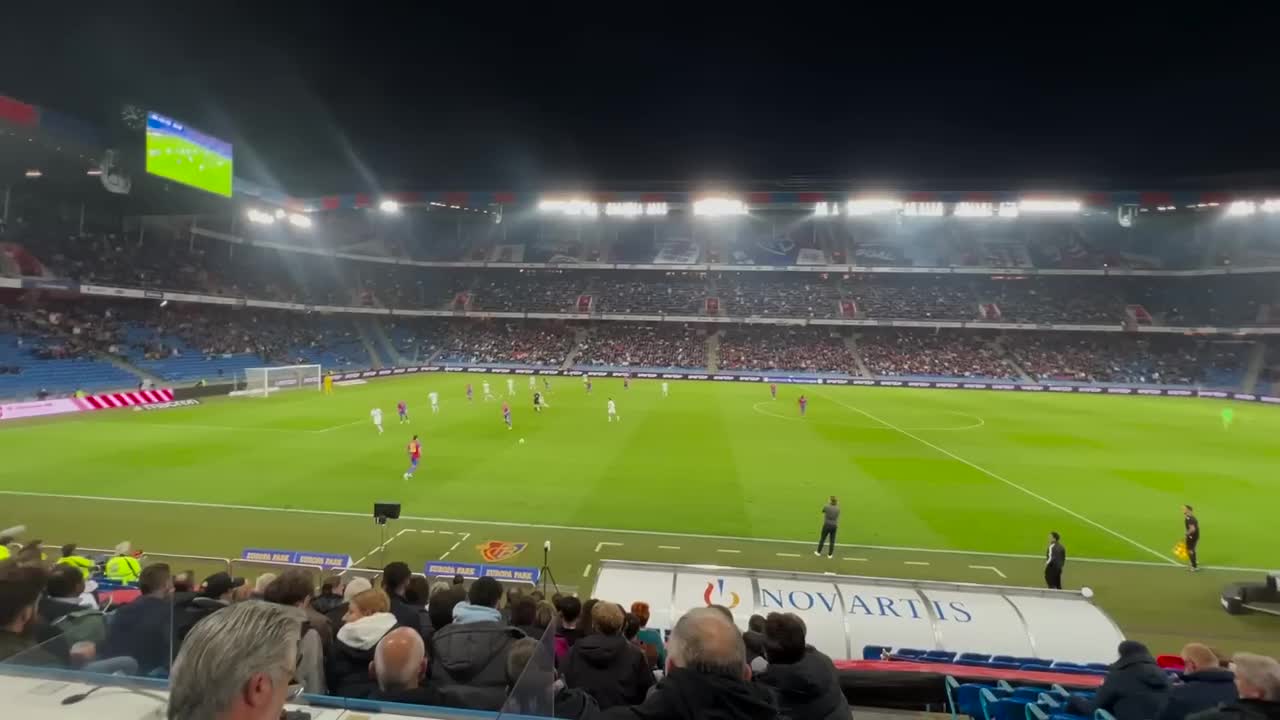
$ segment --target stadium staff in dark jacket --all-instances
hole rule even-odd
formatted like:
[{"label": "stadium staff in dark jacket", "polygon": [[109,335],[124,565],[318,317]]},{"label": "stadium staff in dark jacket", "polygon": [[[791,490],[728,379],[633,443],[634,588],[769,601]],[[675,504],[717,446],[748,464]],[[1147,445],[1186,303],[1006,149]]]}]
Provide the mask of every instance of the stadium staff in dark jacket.
[{"label": "stadium staff in dark jacket", "polygon": [[1093,699],[1089,700],[1074,696],[1069,701],[1069,707],[1073,713],[1092,716],[1097,709],[1107,710],[1118,720],[1150,720],[1158,715],[1168,697],[1170,682],[1167,675],[1156,663],[1146,646],[1136,641],[1124,640],[1118,647],[1119,659],[1111,665],[1102,685]]},{"label": "stadium staff in dark jacket", "polygon": [[616,720],[775,720],[781,716],[770,691],[762,685],[751,682],[751,669],[746,665],[745,648],[740,631],[715,608],[698,608],[687,613],[675,624],[670,637],[665,677],[641,704],[628,707],[616,707],[604,712],[604,716]]},{"label": "stadium staff in dark jacket", "polygon": [[1236,653],[1231,660],[1239,699],[1190,716],[1191,720],[1280,720],[1280,662],[1273,658],[1249,653]]},{"label": "stadium staff in dark jacket", "polygon": [[1164,708],[1157,720],[1183,720],[1189,715],[1216,707],[1220,704],[1235,701],[1237,697],[1234,674],[1229,670],[1221,667],[1219,659],[1206,645],[1192,643],[1185,646],[1181,653],[1185,668],[1181,684],[1174,684]]},{"label": "stadium staff in dark jacket", "polygon": [[654,680],[643,651],[626,640],[621,633],[625,615],[621,607],[613,603],[599,602],[592,608],[592,625],[596,632],[581,639],[571,648],[562,670],[566,684],[570,687],[585,690],[604,710],[619,705],[634,705],[643,701]]},{"label": "stadium staff in dark jacket", "polygon": [[170,567],[162,562],[143,568],[139,582],[140,597],[120,607],[112,613],[103,656],[129,656],[137,661],[140,673],[145,675],[169,667],[174,616],[173,585]]},{"label": "stadium staff in dark jacket", "polygon": [[806,627],[802,619],[791,613],[770,613],[765,620],[764,640],[767,669],[755,679],[774,691],[781,714],[791,720],[849,720],[850,710],[846,699],[840,688],[835,668],[830,658],[806,643]]},{"label": "stadium staff in dark jacket", "polygon": [[525,637],[523,633],[504,622],[497,607],[502,595],[502,586],[494,578],[482,577],[473,582],[468,592],[468,602],[459,602],[453,609],[453,621],[432,635],[432,661],[430,665],[430,684],[450,699],[450,703],[477,710],[499,710],[505,698],[507,681],[506,670],[507,652],[516,640]]},{"label": "stadium staff in dark jacket", "polygon": [[1046,562],[1044,573],[1046,584],[1049,589],[1062,589],[1062,575],[1066,560],[1066,551],[1060,540],[1059,532],[1054,531],[1049,533],[1049,543],[1046,553]]}]

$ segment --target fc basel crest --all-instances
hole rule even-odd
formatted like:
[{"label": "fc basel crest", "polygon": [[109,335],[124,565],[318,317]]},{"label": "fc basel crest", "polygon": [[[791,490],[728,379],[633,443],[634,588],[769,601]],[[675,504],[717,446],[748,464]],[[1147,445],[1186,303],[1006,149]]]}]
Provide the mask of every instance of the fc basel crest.
[{"label": "fc basel crest", "polygon": [[504,541],[489,541],[481,545],[476,546],[485,562],[497,562],[505,560],[515,556],[522,552],[526,547],[528,543],[516,543]]}]

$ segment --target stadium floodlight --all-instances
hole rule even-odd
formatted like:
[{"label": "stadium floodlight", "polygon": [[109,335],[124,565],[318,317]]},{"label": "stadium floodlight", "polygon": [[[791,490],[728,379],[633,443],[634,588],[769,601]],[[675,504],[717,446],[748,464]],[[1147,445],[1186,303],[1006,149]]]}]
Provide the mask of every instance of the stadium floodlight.
[{"label": "stadium floodlight", "polygon": [[596,217],[601,213],[598,203],[583,199],[569,199],[567,200],[544,200],[539,202],[538,208],[539,212],[556,213],[572,217]]},{"label": "stadium floodlight", "polygon": [[254,208],[249,208],[246,214],[249,221],[253,223],[265,225],[271,225],[275,223],[276,217],[270,213]]},{"label": "stadium floodlight", "polygon": [[390,199],[384,199],[379,204],[379,208],[383,213],[390,214],[397,214],[400,210],[400,205],[397,201]]},{"label": "stadium floodlight", "polygon": [[655,216],[659,217],[668,215],[668,204],[665,202],[651,202],[645,204],[645,216]]},{"label": "stadium floodlight", "polygon": [[297,213],[292,213],[288,215],[288,222],[295,227],[302,229],[308,229],[312,227],[313,223],[310,217]]},{"label": "stadium floodlight", "polygon": [[1270,198],[1263,201],[1259,206],[1259,208],[1263,213],[1272,214],[1280,213],[1280,198]]},{"label": "stadium floodlight", "polygon": [[286,218],[287,213],[282,208],[278,208],[274,210],[274,217],[278,220],[282,220]]},{"label": "stadium floodlight", "polygon": [[945,209],[943,203],[939,202],[908,202],[903,204],[902,209],[902,215],[909,217],[943,217],[945,214]]},{"label": "stadium floodlight", "polygon": [[1067,214],[1080,212],[1082,208],[1081,201],[1074,199],[1025,199],[1016,204],[1021,213],[1060,213]]},{"label": "stadium floodlight", "polygon": [[1003,202],[998,205],[997,215],[998,217],[1008,219],[1013,219],[1018,217],[1020,213],[1018,203],[1014,202]]},{"label": "stadium floodlight", "polygon": [[995,213],[995,206],[989,202],[960,202],[955,204],[952,213],[954,217],[969,218],[989,218]]},{"label": "stadium floodlight", "polygon": [[1254,201],[1248,200],[1240,200],[1232,202],[1227,208],[1226,213],[1227,217],[1238,217],[1251,216],[1257,212],[1257,205]]},{"label": "stadium floodlight", "polygon": [[840,213],[839,205],[835,203],[817,202],[815,204],[813,213],[815,217],[838,217]]},{"label": "stadium floodlight", "polygon": [[612,217],[631,218],[639,217],[645,214],[645,209],[643,204],[638,202],[612,202],[605,205],[604,215]]},{"label": "stadium floodlight", "polygon": [[42,177],[43,173],[38,169],[29,169],[25,171],[24,176],[27,178],[37,178]]},{"label": "stadium floodlight", "polygon": [[749,211],[746,205],[742,200],[728,197],[707,197],[693,202],[693,212],[695,216],[714,218],[718,217],[746,215]]},{"label": "stadium floodlight", "polygon": [[860,198],[849,200],[846,204],[846,214],[850,216],[866,216],[875,214],[895,212],[904,209],[904,205],[901,201],[891,198]]},{"label": "stadium floodlight", "polygon": [[86,175],[93,177],[98,177],[103,174],[101,168],[94,168],[87,170]]}]

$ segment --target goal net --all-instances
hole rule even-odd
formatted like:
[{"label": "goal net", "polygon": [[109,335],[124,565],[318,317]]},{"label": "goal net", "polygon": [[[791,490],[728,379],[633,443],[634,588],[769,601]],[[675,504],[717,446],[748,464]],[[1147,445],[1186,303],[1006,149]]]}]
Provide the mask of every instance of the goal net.
[{"label": "goal net", "polygon": [[321,365],[316,364],[258,368],[246,368],[245,373],[245,395],[267,396],[275,391],[296,390],[319,390],[321,386]]}]

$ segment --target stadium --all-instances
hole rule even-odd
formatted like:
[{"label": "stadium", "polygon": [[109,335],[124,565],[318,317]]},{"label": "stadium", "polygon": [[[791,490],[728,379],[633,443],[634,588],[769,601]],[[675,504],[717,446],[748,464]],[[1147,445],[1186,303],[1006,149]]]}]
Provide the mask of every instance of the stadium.
[{"label": "stadium", "polygon": [[[540,192],[404,190],[294,198],[235,176],[230,144],[154,113],[147,115],[145,169],[84,124],[14,98],[0,97],[0,166],[6,182],[0,240],[0,515],[9,566],[0,582],[17,589],[35,566],[65,581],[58,555],[84,559],[99,622],[95,653],[73,644],[41,574],[46,635],[0,662],[28,682],[36,665],[129,675],[81,677],[66,682],[164,692],[184,637],[201,637],[191,602],[218,590],[318,610],[336,587],[382,586],[419,626],[450,584],[503,583],[502,619],[540,642],[526,671],[478,700],[447,683],[416,711],[341,681],[331,649],[303,690],[313,708],[451,717],[473,710],[561,716],[562,697],[535,665],[575,681],[556,641],[577,616],[562,599],[635,609],[670,643],[683,612],[722,606],[750,637],[752,616],[788,612],[808,623],[809,643],[831,657],[848,704],[1006,718],[1084,715],[1123,638],[1145,642],[1168,673],[1182,677],[1184,644],[1277,655],[1275,551],[1266,540],[1280,495],[1273,479],[1280,379],[1280,194],[1203,190],[1016,193],[968,189],[621,188]],[[158,596],[166,645],[155,663],[121,651],[117,617]],[[1051,531],[1068,550],[1061,589],[1044,589]],[[176,595],[156,594],[137,570],[162,566],[186,584]],[[1186,512],[1210,525],[1196,568],[1188,567]],[[830,550],[815,552],[825,506],[843,509]],[[430,596],[394,587],[400,562],[430,586]],[[305,578],[303,599],[290,598],[284,578]],[[514,619],[547,605],[545,623]]]}]

